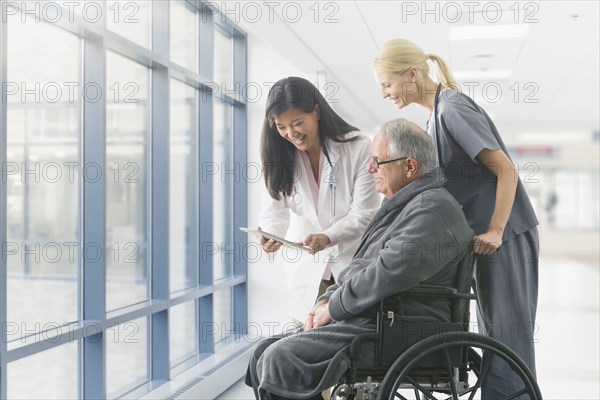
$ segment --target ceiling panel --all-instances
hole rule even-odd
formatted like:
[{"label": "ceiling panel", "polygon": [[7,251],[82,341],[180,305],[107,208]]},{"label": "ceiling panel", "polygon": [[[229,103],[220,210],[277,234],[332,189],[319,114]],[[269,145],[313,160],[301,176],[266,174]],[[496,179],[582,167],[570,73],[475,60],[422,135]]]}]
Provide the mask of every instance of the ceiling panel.
[{"label": "ceiling panel", "polygon": [[[344,116],[363,129],[369,129],[379,122],[401,116],[411,119],[423,126],[428,117],[427,112],[419,106],[411,106],[399,111],[389,102],[382,99],[370,64],[378,46],[393,38],[404,38],[414,41],[426,52],[437,54],[446,60],[453,71],[503,69],[512,70],[509,77],[501,79],[479,79],[469,92],[493,115],[498,125],[506,127],[533,126],[551,131],[563,126],[575,126],[591,130],[598,129],[599,53],[598,45],[599,1],[500,2],[471,2],[329,1],[325,2],[294,2],[302,5],[303,18],[293,23],[280,12],[278,23],[248,24],[243,29],[260,32],[259,37],[307,72],[326,71],[328,79],[339,86],[339,98],[335,107]],[[450,27],[517,23],[530,27],[525,39],[449,41]],[[493,22],[498,3],[502,17]],[[499,87],[502,97],[496,100],[494,92]],[[469,13],[467,3],[476,5],[473,13]]]},{"label": "ceiling panel", "polygon": [[452,71],[467,70],[502,70],[507,69],[512,70],[515,66],[521,49],[524,43],[523,39],[511,39],[507,40],[490,41],[474,40],[450,41],[450,57],[446,60],[452,67]]}]

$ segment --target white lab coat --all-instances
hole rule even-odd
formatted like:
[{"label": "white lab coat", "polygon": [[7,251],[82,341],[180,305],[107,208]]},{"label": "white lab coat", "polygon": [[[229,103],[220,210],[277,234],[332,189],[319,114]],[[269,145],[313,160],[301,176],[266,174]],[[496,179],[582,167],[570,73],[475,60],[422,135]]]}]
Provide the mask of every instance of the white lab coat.
[{"label": "white lab coat", "polygon": [[[279,201],[272,199],[265,188],[263,199],[263,205],[259,219],[261,229],[294,242],[301,242],[308,234],[323,233],[336,240],[337,244],[313,255],[288,247],[282,247],[280,251],[285,264],[288,290],[288,312],[291,317],[303,322],[316,300],[321,279],[328,262],[333,275],[336,279],[343,268],[349,264],[364,230],[381,203],[381,197],[375,190],[375,183],[372,175],[366,170],[370,159],[370,140],[361,134],[361,139],[356,141],[340,143],[329,140],[329,155],[333,169],[325,158],[321,172],[317,206],[315,207],[309,183],[307,172],[300,156],[297,152],[295,161],[297,177],[291,196],[282,196]],[[335,223],[331,224],[332,210],[332,182],[335,189]]]}]

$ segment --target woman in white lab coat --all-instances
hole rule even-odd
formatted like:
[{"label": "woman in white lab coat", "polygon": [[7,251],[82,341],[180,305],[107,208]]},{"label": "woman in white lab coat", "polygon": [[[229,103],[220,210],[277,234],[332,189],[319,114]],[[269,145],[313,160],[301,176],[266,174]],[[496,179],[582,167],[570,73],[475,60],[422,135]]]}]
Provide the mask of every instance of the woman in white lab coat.
[{"label": "woman in white lab coat", "polygon": [[261,237],[261,245],[266,252],[281,250],[286,269],[288,292],[288,311],[291,317],[301,322],[305,320],[319,293],[319,288],[331,283],[351,260],[359,239],[380,203],[379,194],[375,191],[373,178],[366,169],[370,159],[370,140],[336,114],[315,86],[304,78],[288,77],[277,82],[271,89],[268,96],[261,140],[261,155],[266,188],[259,224],[262,230],[308,247],[310,251],[301,250]]}]

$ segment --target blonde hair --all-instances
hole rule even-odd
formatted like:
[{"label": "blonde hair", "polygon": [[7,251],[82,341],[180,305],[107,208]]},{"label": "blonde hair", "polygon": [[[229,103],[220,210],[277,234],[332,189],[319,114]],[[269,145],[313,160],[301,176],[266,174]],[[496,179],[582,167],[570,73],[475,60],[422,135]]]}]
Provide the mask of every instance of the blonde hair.
[{"label": "blonde hair", "polygon": [[433,79],[443,85],[441,86],[457,89],[458,85],[455,81],[449,68],[442,58],[433,54],[425,54],[421,48],[409,40],[403,39],[395,39],[387,42],[380,48],[375,57],[372,65],[375,70],[386,73],[390,73],[401,74],[413,67],[420,71],[426,76],[430,74],[430,69],[427,61],[430,60],[433,71]]}]

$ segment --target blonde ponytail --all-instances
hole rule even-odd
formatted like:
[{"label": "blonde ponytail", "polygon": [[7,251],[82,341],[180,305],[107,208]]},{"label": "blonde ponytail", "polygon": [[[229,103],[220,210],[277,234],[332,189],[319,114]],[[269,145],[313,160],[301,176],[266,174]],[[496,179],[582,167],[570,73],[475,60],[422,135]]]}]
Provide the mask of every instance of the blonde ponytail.
[{"label": "blonde ponytail", "polygon": [[380,72],[402,74],[412,67],[418,69],[424,76],[428,76],[430,71],[427,61],[429,60],[433,66],[434,80],[442,84],[442,86],[457,89],[458,87],[446,63],[439,57],[432,54],[426,55],[421,48],[409,40],[403,39],[395,39],[387,42],[379,49],[373,61],[372,65],[375,70]]},{"label": "blonde ponytail", "polygon": [[436,55],[432,54],[428,54],[426,58],[432,62],[433,69],[432,71],[434,80],[442,84],[442,86],[456,90],[458,90],[458,85],[455,80],[448,66],[442,58]]}]

